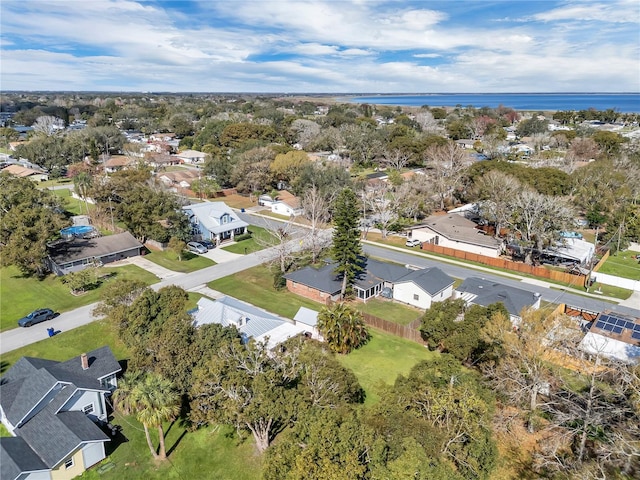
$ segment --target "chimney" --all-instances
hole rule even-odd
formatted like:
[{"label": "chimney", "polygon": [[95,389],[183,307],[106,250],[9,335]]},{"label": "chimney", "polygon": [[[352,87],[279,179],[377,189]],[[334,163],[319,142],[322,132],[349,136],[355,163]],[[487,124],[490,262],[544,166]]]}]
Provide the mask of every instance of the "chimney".
[{"label": "chimney", "polygon": [[86,353],[82,353],[80,356],[81,363],[82,367],[83,370],[87,370],[89,367],[88,357]]}]

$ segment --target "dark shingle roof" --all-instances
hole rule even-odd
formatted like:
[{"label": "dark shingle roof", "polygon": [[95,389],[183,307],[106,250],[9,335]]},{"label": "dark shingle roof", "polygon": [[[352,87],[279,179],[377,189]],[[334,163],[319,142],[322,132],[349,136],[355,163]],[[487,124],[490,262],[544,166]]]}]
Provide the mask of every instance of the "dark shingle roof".
[{"label": "dark shingle roof", "polygon": [[306,267],[301,269],[284,275],[285,278],[320,291],[334,295],[341,291],[341,282],[334,272],[335,264],[328,264],[318,269],[311,267]]},{"label": "dark shingle roof", "polygon": [[77,238],[70,242],[61,242],[49,247],[49,255],[56,264],[62,264],[96,257],[99,258],[135,249],[142,248],[142,244],[137,240],[128,232],[124,232],[119,234],[88,239],[83,239]]},{"label": "dark shingle roof", "polygon": [[92,441],[109,441],[108,437],[81,411],[73,411],[61,412],[56,415],[51,405],[48,405],[19,429],[15,432],[25,440],[50,469],[64,459],[83,442]]},{"label": "dark shingle roof", "polygon": [[537,297],[532,292],[502,284],[489,280],[477,277],[468,277],[461,285],[456,288],[457,291],[463,293],[469,293],[477,296],[470,301],[478,305],[487,306],[498,302],[503,303],[508,312],[512,315],[519,317],[523,308],[532,306],[537,301]]},{"label": "dark shingle roof", "polygon": [[4,437],[0,439],[0,478],[3,480],[13,480],[19,477],[22,472],[28,472],[48,470],[47,466],[30,447],[25,440],[19,437]]},{"label": "dark shingle roof", "polygon": [[40,401],[47,392],[60,382],[68,383],[81,388],[100,390],[105,390],[100,384],[99,379],[111,373],[118,372],[122,369],[109,348],[106,346],[87,353],[90,367],[86,370],[82,370],[81,361],[79,356],[64,362],[59,362],[27,357],[21,358],[3,377],[0,386],[0,403],[9,421],[15,425]]},{"label": "dark shingle roof", "polygon": [[454,279],[449,276],[437,267],[433,267],[426,269],[422,269],[413,271],[401,278],[395,283],[413,282],[426,292],[433,296],[443,290],[450,286],[454,283]]}]

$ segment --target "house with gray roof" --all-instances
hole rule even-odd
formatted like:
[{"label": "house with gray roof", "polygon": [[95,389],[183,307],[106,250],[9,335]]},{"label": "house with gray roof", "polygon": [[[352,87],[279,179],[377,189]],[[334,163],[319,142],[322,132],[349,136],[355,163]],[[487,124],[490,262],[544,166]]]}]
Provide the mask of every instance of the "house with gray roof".
[{"label": "house with gray roof", "polygon": [[454,279],[435,266],[430,268],[415,270],[410,272],[394,282],[393,291],[393,299],[425,310],[430,308],[432,303],[442,301],[452,296],[453,290]]},{"label": "house with gray roof", "polygon": [[2,480],[72,478],[106,457],[104,444],[110,439],[96,424],[107,422],[108,416],[106,399],[117,386],[116,376],[122,369],[108,346],[106,346],[63,362],[27,357],[23,357],[10,368],[0,381],[0,420],[12,436],[0,438],[0,468]]},{"label": "house with gray roof", "polygon": [[184,211],[188,216],[192,227],[192,233],[198,238],[202,240],[208,240],[218,244],[225,240],[234,239],[235,235],[239,235],[247,233],[248,224],[239,218],[230,207],[223,202],[203,202],[182,207]]},{"label": "house with gray roof", "polygon": [[487,234],[472,221],[457,213],[450,213],[446,215],[436,215],[429,217],[421,224],[410,228],[410,238],[419,240],[424,244],[432,244],[498,259],[503,249],[503,243],[495,238]]},{"label": "house with gray roof", "polygon": [[[289,291],[322,303],[339,300],[342,284],[342,276],[335,273],[336,263],[332,262],[326,264],[319,268],[309,266],[284,275]],[[353,286],[355,297],[360,300],[364,301],[377,296],[386,288],[392,288],[395,281],[407,274],[408,270],[406,267],[363,257],[360,272],[355,276]]]},{"label": "house with gray roof", "polygon": [[237,329],[244,344],[252,338],[258,342],[266,341],[268,350],[289,338],[306,333],[312,333],[308,325],[291,321],[275,315],[249,304],[228,296],[224,296],[214,301],[204,297],[199,300],[196,309],[191,312],[194,319],[194,326],[198,327],[207,324],[216,323],[225,327],[233,327]]},{"label": "house with gray roof", "polygon": [[89,238],[74,237],[69,239],[63,239],[47,245],[48,254],[46,261],[48,268],[55,274],[60,276],[92,266],[97,266],[131,257],[140,255],[143,245],[128,231],[123,233],[101,237]]},{"label": "house with gray roof", "polygon": [[[436,267],[424,270],[415,270],[399,265],[368,258],[363,258],[361,272],[355,276],[353,286],[355,297],[363,302],[380,295],[422,308],[429,308],[432,301],[440,301],[450,297],[454,280]],[[335,273],[336,263],[328,263],[319,268],[309,266],[284,275],[288,290],[297,294],[325,304],[339,299],[342,283],[341,276]]]},{"label": "house with gray roof", "polygon": [[495,303],[502,303],[509,313],[511,322],[515,326],[520,325],[522,309],[539,309],[541,298],[539,293],[533,292],[502,284],[482,278],[476,277],[469,277],[460,285],[456,288],[453,298],[456,299],[460,298],[464,299],[467,305],[474,305],[488,306]]}]

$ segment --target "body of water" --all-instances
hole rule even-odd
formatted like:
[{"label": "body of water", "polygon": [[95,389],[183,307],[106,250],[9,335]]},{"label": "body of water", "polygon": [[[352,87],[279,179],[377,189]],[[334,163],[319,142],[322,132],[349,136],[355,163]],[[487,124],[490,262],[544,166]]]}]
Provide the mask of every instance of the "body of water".
[{"label": "body of water", "polygon": [[530,94],[523,93],[521,94],[432,94],[410,95],[382,95],[349,97],[340,100],[349,102],[396,106],[405,106],[454,107],[458,105],[463,107],[472,106],[476,108],[488,107],[495,108],[501,105],[518,110],[547,111],[586,110],[592,108],[598,110],[614,109],[616,111],[626,113],[640,113],[640,93],[562,93]]}]

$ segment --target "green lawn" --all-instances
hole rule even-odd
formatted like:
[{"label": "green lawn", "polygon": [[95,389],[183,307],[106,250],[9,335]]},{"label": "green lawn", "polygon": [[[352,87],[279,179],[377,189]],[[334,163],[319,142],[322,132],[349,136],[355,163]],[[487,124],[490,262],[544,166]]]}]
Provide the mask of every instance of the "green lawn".
[{"label": "green lawn", "polygon": [[241,254],[246,254],[255,252],[267,248],[265,245],[269,246],[275,244],[275,240],[268,230],[255,226],[250,226],[248,231],[252,234],[252,238],[240,241],[231,245],[220,247],[224,250],[232,253]]},{"label": "green lawn", "polygon": [[375,298],[364,303],[358,302],[353,303],[353,306],[361,311],[398,324],[407,325],[422,315],[424,311],[397,303],[386,300]]},{"label": "green lawn", "polygon": [[640,280],[640,262],[634,258],[639,252],[627,251],[617,253],[617,255],[610,255],[608,258],[598,271],[599,272],[635,280]]},{"label": "green lawn", "polygon": [[[89,480],[112,480],[195,479],[257,480],[261,477],[261,458],[256,449],[252,439],[239,443],[233,429],[229,427],[210,427],[190,432],[177,422],[165,425],[166,439],[166,447],[169,454],[168,460],[164,462],[155,462],[150,454],[141,425],[133,417],[123,417],[117,413],[113,423],[123,426],[122,432],[128,441],[119,445],[101,465],[110,463],[115,466],[100,475],[97,466],[88,471],[78,478]],[[151,435],[157,445],[156,432],[152,431]]]},{"label": "green lawn", "polygon": [[294,294],[285,289],[277,291],[273,288],[273,277],[268,268],[264,266],[259,266],[207,283],[210,288],[244,301],[273,313],[289,318],[293,318],[301,305],[317,311],[321,308],[321,304]]},{"label": "green lawn", "polygon": [[87,215],[87,206],[90,212],[95,206],[78,199],[72,197],[70,189],[61,189],[59,190],[54,190],[53,193],[57,196],[62,199],[63,206],[66,211],[74,215]]},{"label": "green lawn", "polygon": [[153,251],[143,257],[163,267],[173,271],[187,273],[211,266],[215,265],[215,262],[208,258],[191,253],[187,251],[183,252],[182,261],[178,261],[174,252],[168,250],[164,251]]},{"label": "green lawn", "polygon": [[392,385],[399,374],[407,375],[412,367],[420,361],[434,358],[439,353],[429,351],[426,347],[376,329],[369,329],[373,337],[365,346],[346,355],[337,357],[342,364],[354,372],[366,393],[365,405],[371,405],[379,400],[379,395],[384,385]]},{"label": "green lawn", "polygon": [[[50,275],[41,280],[34,278],[23,277],[16,267],[11,266],[0,268],[0,331],[16,327],[18,319],[35,309],[48,307],[58,312],[63,312],[98,301],[100,297],[100,288],[90,291],[80,296],[72,296],[69,288],[61,282],[60,277]],[[102,272],[107,273],[112,272],[116,274],[112,278],[134,278],[142,281],[149,285],[160,281],[156,276],[134,265],[126,265],[118,267],[103,267]]]}]

